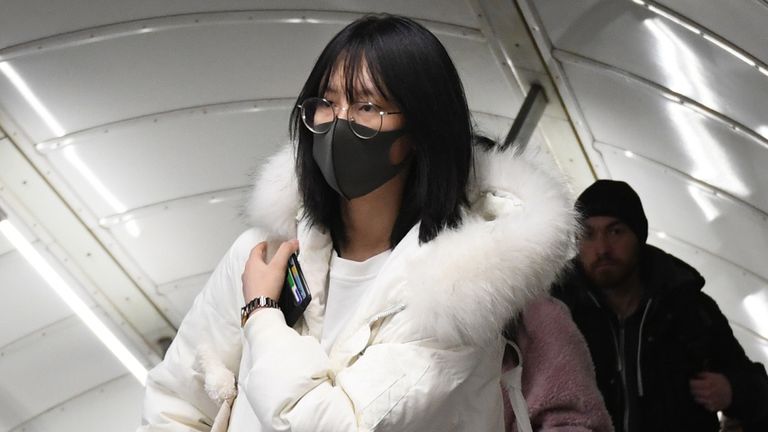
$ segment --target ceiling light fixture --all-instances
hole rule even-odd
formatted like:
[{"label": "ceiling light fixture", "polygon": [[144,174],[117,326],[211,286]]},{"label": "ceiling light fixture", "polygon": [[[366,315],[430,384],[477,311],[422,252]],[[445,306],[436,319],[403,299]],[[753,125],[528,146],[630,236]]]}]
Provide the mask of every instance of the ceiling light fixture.
[{"label": "ceiling light fixture", "polygon": [[96,315],[63,278],[16,228],[7,217],[5,213],[0,208],[0,230],[8,240],[48,284],[112,353],[134,376],[144,387],[146,383],[148,371],[143,365],[115,335]]},{"label": "ceiling light fixture", "polygon": [[757,67],[756,62],[744,54],[720,40],[708,34],[704,34],[703,38],[716,45],[749,65],[753,67]]},{"label": "ceiling light fixture", "polygon": [[13,67],[7,62],[0,62],[0,70],[9,80],[22,95],[27,102],[46,124],[57,137],[64,136],[66,133],[64,129],[49,111],[37,97],[28,85]]},{"label": "ceiling light fixture", "polygon": [[742,61],[767,76],[768,76],[768,67],[755,57],[750,55],[719,36],[709,33],[704,29],[691,22],[686,18],[675,12],[667,8],[660,5],[638,0],[632,0],[633,2],[646,8],[650,11],[673,22],[698,35]]}]

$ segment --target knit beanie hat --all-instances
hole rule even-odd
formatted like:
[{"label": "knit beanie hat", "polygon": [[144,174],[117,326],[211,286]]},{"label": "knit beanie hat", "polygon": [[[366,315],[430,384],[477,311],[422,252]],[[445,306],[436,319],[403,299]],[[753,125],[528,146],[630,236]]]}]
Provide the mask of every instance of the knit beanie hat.
[{"label": "knit beanie hat", "polygon": [[634,190],[625,182],[612,180],[598,180],[583,191],[576,201],[575,207],[585,219],[594,216],[609,216],[617,218],[627,225],[637,236],[641,243],[645,243],[648,235],[648,224],[640,198]]}]

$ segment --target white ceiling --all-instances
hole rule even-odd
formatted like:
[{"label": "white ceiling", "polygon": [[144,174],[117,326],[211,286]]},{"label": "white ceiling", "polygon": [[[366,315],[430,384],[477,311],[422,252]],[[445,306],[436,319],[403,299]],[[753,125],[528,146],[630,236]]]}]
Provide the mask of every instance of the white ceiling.
[{"label": "white ceiling", "polygon": [[[14,70],[51,115],[40,114],[7,75],[0,74],[0,206],[147,368],[159,361],[161,337],[171,337],[197,292],[232,240],[248,225],[242,214],[252,171],[287,138],[288,115],[300,87],[322,46],[344,25],[364,12],[392,12],[417,18],[439,35],[458,66],[479,128],[493,137],[504,137],[532,81],[545,85],[550,102],[531,147],[570,176],[577,193],[597,175],[628,180],[642,196],[653,229],[652,242],[692,263],[709,279],[706,290],[717,299],[749,354],[764,362],[768,359],[768,327],[758,314],[768,315],[768,192],[766,188],[768,147],[768,77],[702,37],[630,0],[520,0],[516,2],[484,0],[403,1],[69,1],[19,0],[0,3],[0,63]],[[138,425],[142,387],[0,236],[0,285],[6,290],[0,308],[0,431],[130,431]],[[767,4],[761,0],[730,2],[679,0],[660,3],[762,62],[768,61]]]}]

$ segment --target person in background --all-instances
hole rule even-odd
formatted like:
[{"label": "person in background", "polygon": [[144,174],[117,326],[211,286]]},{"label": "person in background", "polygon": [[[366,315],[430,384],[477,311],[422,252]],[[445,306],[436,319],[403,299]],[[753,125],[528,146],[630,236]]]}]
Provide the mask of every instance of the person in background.
[{"label": "person in background", "polygon": [[[394,431],[400,432],[451,431],[497,432],[505,428],[501,378],[504,343],[502,332],[508,318],[523,310],[530,301],[545,294],[566,261],[576,223],[564,183],[546,170],[506,152],[475,148],[471,119],[459,75],[441,42],[423,26],[407,18],[385,15],[361,17],[336,34],[323,50],[299,94],[290,125],[295,145],[286,146],[268,162],[258,177],[250,209],[253,226],[235,241],[186,315],[164,359],[148,376],[141,431],[291,431],[295,432]],[[300,248],[299,261],[313,299],[295,325],[289,326],[278,306],[289,256]]]},{"label": "person in background", "polygon": [[626,182],[599,179],[577,198],[576,207],[583,217],[583,231],[579,240],[579,253],[573,260],[573,270],[553,288],[553,294],[568,306],[577,325],[585,337],[595,364],[597,381],[617,431],[629,432],[646,431],[717,431],[719,427],[717,412],[722,411],[728,416],[747,422],[757,421],[768,413],[768,401],[762,365],[751,362],[735,338],[727,320],[713,299],[701,291],[705,280],[694,268],[677,258],[647,243],[648,224],[639,196]]}]

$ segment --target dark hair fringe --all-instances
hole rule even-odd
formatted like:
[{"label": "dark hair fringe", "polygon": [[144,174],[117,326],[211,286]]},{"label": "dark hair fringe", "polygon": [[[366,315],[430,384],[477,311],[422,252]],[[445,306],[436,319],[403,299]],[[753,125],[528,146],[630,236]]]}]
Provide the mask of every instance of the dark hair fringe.
[{"label": "dark hair fringe", "polygon": [[[419,241],[424,243],[434,239],[444,228],[455,228],[461,224],[461,207],[468,205],[466,190],[472,159],[473,127],[463,87],[457,71],[446,50],[436,37],[421,25],[407,18],[390,15],[374,15],[361,18],[348,25],[332,39],[321,53],[297,99],[297,105],[308,97],[322,97],[327,89],[333,68],[343,63],[346,95],[356,101],[356,84],[360,84],[364,64],[368,68],[376,90],[386,99],[394,102],[405,116],[407,132],[413,143],[413,158],[405,187],[401,208],[390,237],[391,247],[395,246],[416,223],[420,222]],[[301,111],[296,106],[291,113],[289,132],[292,139],[297,142],[296,167],[305,218],[311,223],[329,229],[337,250],[347,241],[338,194],[328,186],[312,156],[313,134],[301,125]]]}]

